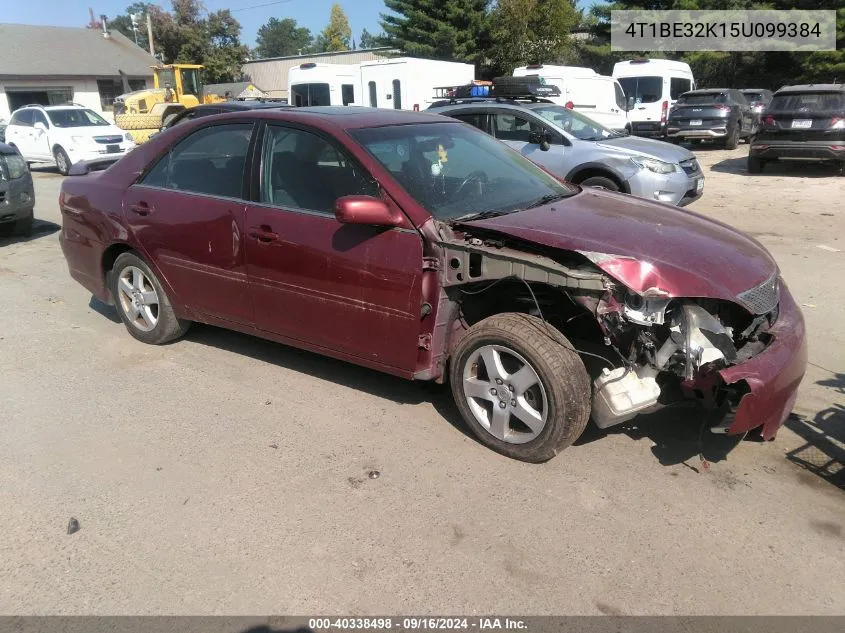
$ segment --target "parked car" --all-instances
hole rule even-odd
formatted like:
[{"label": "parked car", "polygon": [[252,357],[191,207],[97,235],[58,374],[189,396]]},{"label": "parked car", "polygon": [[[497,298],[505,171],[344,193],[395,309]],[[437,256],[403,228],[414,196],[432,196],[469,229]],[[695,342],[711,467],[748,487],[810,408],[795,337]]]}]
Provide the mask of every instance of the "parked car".
[{"label": "parked car", "polygon": [[704,185],[704,175],[694,155],[686,149],[661,141],[616,133],[580,113],[542,99],[504,102],[490,99],[470,99],[446,101],[435,104],[428,110],[464,121],[501,140],[555,175],[577,184],[627,193],[653,200],[684,206],[702,197]]},{"label": "parked car", "polygon": [[161,128],[162,131],[187,121],[202,117],[229,112],[260,109],[293,107],[285,102],[270,100],[233,100],[209,104],[204,104],[185,110],[172,119]]},{"label": "parked car", "polygon": [[696,88],[692,71],[689,65],[683,62],[663,59],[635,59],[617,62],[614,66],[612,75],[619,81],[628,101],[627,106],[627,117],[634,135],[663,138],[665,136],[669,110],[681,94]]},{"label": "parked car", "polygon": [[5,143],[5,130],[7,126],[7,121],[4,119],[0,119],[0,143]]},{"label": "parked car", "polygon": [[136,146],[130,135],[107,121],[93,110],[79,105],[71,104],[56,106],[29,105],[14,111],[6,131],[6,142],[16,147],[27,163],[42,162],[55,164],[61,174],[66,175],[73,164],[83,160],[89,163],[107,163],[116,161]]},{"label": "parked car", "polygon": [[132,337],[159,345],[184,335],[192,320],[215,324],[338,358],[408,379],[449,381],[460,414],[482,443],[510,457],[528,461],[547,460],[578,438],[591,415],[602,428],[687,397],[708,406],[736,407],[733,417],[711,417],[711,431],[739,434],[761,426],[763,438],[773,437],[792,407],[807,362],[803,319],[770,254],[756,241],[717,221],[663,204],[562,182],[473,126],[428,113],[372,109],[325,107],[251,111],[189,121],[151,140],[102,173],[63,179],[59,199],[63,226],[59,239],[72,276],[102,301],[113,303]]},{"label": "parked car", "polygon": [[543,79],[546,84],[558,86],[562,94],[558,97],[549,99],[553,102],[582,113],[613,131],[622,132],[631,130],[627,117],[627,103],[624,92],[619,82],[612,77],[600,75],[590,68],[539,64],[515,68],[513,77],[527,77],[536,76]]},{"label": "parked car", "polygon": [[782,159],[810,159],[837,162],[845,174],[845,84],[813,84],[785,87],[776,91],[762,118],[759,131],[751,145],[747,164],[749,173],[761,173],[767,162]]},{"label": "parked car", "polygon": [[771,101],[773,94],[770,90],[762,89],[744,89],[740,91],[749,103],[752,110],[759,117]]},{"label": "parked car", "polygon": [[0,235],[11,233],[24,236],[31,234],[33,222],[33,213],[35,200],[33,182],[31,175],[25,161],[15,149],[7,144],[0,143]]},{"label": "parked car", "polygon": [[723,88],[690,91],[681,95],[670,112],[667,127],[667,136],[670,141],[677,142],[684,140],[723,140],[726,149],[736,149],[740,138],[749,139],[755,131],[755,116],[747,100],[738,90]]}]

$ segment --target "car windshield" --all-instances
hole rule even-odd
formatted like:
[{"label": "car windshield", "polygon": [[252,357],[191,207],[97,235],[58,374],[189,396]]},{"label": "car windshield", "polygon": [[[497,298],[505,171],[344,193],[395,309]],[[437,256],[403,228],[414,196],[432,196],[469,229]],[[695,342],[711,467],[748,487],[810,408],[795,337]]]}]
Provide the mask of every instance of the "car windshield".
[{"label": "car windshield", "polygon": [[643,77],[636,77],[618,78],[618,80],[624,90],[627,97],[629,98],[633,97],[636,104],[645,103],[654,103],[660,100],[663,92],[663,78],[658,76],[645,76]]},{"label": "car windshield", "polygon": [[586,141],[598,141],[617,137],[621,135],[603,126],[599,123],[582,114],[558,105],[551,104],[533,108],[532,111],[578,139]]},{"label": "car windshield", "polygon": [[99,126],[107,126],[110,124],[105,119],[90,109],[75,108],[73,109],[67,109],[51,110],[47,111],[51,123],[57,127],[67,128],[72,127]]},{"label": "car windshield", "polygon": [[687,105],[723,104],[728,102],[728,96],[723,92],[719,92],[715,91],[713,92],[684,94],[679,97],[677,101],[678,104]]},{"label": "car windshield", "polygon": [[389,171],[402,187],[435,217],[445,221],[469,218],[474,215],[499,215],[526,208],[546,200],[567,197],[578,192],[579,187],[558,181],[515,151],[475,128],[458,122],[445,123],[399,125],[353,130],[351,135]]},{"label": "car windshield", "polygon": [[808,92],[804,93],[787,93],[774,96],[768,108],[769,112],[780,112],[790,111],[807,112],[842,112],[845,108],[845,93],[837,92]]}]

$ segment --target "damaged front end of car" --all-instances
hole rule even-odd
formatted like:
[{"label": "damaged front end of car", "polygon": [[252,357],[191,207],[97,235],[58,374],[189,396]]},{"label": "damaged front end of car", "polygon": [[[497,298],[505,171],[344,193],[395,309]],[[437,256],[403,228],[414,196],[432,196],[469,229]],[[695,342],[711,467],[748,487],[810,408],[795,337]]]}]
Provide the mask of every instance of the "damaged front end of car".
[{"label": "damaged front end of car", "polygon": [[[464,316],[471,320],[478,293],[490,294],[488,310],[509,310],[506,304],[522,294],[528,312],[538,315],[565,334],[583,356],[593,378],[592,418],[599,428],[607,428],[682,401],[694,401],[723,415],[708,416],[713,433],[740,434],[760,426],[764,437],[771,440],[791,410],[806,363],[803,317],[775,270],[764,282],[731,299],[681,295],[684,284],[673,271],[664,272],[659,265],[604,253],[540,251],[533,245],[476,230],[467,231],[441,233],[437,259],[443,262],[441,276],[445,302],[456,305],[465,329]],[[499,293],[486,290],[492,282],[512,278],[519,283],[499,285]],[[520,291],[521,284],[529,287],[530,296]],[[555,304],[555,293],[566,299]],[[594,332],[584,327],[591,320]],[[580,322],[579,332],[570,328]],[[606,362],[594,363],[598,355]]]}]

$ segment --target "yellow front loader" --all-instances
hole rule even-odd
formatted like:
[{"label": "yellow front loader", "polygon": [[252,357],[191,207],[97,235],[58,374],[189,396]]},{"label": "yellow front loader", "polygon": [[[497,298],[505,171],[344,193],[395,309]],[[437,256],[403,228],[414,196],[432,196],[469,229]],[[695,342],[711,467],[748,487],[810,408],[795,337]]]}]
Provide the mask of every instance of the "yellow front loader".
[{"label": "yellow front loader", "polygon": [[214,94],[204,98],[200,72],[203,66],[194,64],[169,64],[171,65],[153,66],[154,88],[135,91],[121,95],[115,99],[114,108],[115,125],[131,134],[136,143],[142,143],[179,113],[188,108],[192,108],[202,103],[211,103],[224,100]]}]

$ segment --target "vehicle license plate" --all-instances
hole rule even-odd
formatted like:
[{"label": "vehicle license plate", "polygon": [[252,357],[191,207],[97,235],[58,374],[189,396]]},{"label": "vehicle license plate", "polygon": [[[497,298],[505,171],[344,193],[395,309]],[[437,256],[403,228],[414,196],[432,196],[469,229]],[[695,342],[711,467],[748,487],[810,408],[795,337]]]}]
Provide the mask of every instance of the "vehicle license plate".
[{"label": "vehicle license plate", "polygon": [[812,127],[812,120],[792,120],[792,128],[796,128],[807,129]]},{"label": "vehicle license plate", "polygon": [[694,119],[689,121],[689,125],[692,126],[701,126],[702,124],[702,120],[700,119]]},{"label": "vehicle license plate", "polygon": [[703,189],[704,184],[704,180],[703,178],[696,180],[696,192],[701,192]]}]

